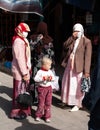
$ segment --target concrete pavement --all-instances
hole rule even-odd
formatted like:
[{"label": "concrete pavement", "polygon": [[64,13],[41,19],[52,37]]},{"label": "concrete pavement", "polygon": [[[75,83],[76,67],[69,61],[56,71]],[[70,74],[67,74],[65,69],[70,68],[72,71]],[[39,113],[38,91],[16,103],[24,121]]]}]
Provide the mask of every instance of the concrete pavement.
[{"label": "concrete pavement", "polygon": [[70,108],[65,109],[61,109],[59,105],[60,101],[60,96],[57,94],[53,94],[52,114],[52,116],[51,123],[45,123],[42,119],[40,122],[36,122],[34,119],[34,113],[36,108],[35,104],[33,107],[32,105],[32,116],[30,116],[26,119],[22,120],[18,120],[10,119],[9,116],[11,108],[12,94],[12,80],[13,82],[12,76],[6,74],[2,72],[0,72],[0,83],[1,81],[0,88],[0,130],[87,130],[87,125],[89,118],[89,113],[85,112],[87,111],[80,110],[76,112],[69,112],[69,110]]}]

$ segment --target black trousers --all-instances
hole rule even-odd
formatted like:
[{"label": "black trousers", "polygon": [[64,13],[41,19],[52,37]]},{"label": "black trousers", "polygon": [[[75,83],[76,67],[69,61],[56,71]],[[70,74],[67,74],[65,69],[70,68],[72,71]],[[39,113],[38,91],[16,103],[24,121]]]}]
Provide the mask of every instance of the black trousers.
[{"label": "black trousers", "polygon": [[90,114],[90,119],[88,123],[88,130],[100,130],[100,99],[99,99],[96,104],[93,110]]}]

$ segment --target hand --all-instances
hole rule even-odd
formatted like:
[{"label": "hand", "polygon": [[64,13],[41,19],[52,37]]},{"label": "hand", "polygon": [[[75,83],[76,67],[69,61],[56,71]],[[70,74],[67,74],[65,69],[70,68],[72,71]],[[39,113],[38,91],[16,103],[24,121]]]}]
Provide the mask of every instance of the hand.
[{"label": "hand", "polygon": [[51,81],[52,80],[52,76],[48,76],[48,79],[46,80]]},{"label": "hand", "polygon": [[88,73],[86,73],[84,74],[85,78],[87,78],[91,75]]},{"label": "hand", "polygon": [[38,38],[40,41],[43,37],[43,35],[41,34],[40,35],[39,33]]},{"label": "hand", "polygon": [[74,33],[72,34],[74,38],[77,38],[78,32],[79,31],[74,31],[76,32],[72,32]]},{"label": "hand", "polygon": [[26,81],[28,81],[30,79],[28,75],[27,74],[23,76],[23,80]]},{"label": "hand", "polygon": [[43,81],[46,81],[48,78],[48,76],[43,76]]}]

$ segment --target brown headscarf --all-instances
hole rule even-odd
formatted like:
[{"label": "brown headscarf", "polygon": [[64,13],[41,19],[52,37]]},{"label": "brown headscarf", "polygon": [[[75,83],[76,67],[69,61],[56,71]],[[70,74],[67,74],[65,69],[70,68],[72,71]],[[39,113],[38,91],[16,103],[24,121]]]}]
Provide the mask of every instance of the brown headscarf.
[{"label": "brown headscarf", "polygon": [[34,41],[39,34],[42,34],[43,35],[43,39],[42,40],[44,44],[47,44],[53,41],[53,40],[48,34],[47,24],[44,22],[39,22],[37,29],[35,34],[31,35],[31,39]]}]

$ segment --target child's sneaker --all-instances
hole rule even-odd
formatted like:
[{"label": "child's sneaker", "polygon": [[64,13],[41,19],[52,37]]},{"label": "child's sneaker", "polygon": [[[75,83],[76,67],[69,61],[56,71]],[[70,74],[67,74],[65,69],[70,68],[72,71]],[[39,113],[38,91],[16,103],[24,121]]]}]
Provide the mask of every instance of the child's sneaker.
[{"label": "child's sneaker", "polygon": [[44,120],[48,123],[50,123],[52,121],[49,119]]},{"label": "child's sneaker", "polygon": [[40,118],[38,117],[37,116],[35,120],[39,122],[40,122]]}]

